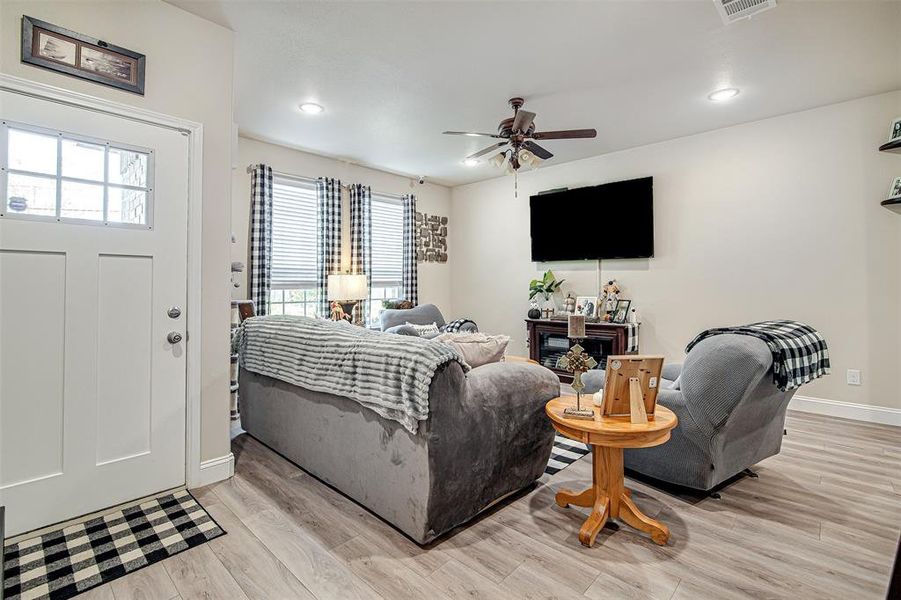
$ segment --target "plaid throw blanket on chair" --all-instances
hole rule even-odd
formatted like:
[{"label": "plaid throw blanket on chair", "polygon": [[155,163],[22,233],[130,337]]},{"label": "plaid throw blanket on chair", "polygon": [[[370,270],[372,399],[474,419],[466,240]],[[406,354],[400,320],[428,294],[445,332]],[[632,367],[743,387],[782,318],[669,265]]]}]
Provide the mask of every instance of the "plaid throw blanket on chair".
[{"label": "plaid throw blanket on chair", "polygon": [[470,323],[474,326],[476,331],[478,330],[475,322],[470,319],[457,319],[446,324],[442,332],[450,333],[459,332],[465,324]]},{"label": "plaid throw blanket on chair", "polygon": [[723,334],[737,334],[757,337],[765,342],[773,355],[774,384],[782,391],[791,390],[822,376],[830,373],[830,363],[827,345],[820,333],[808,325],[796,321],[784,320],[773,320],[735,327],[716,328],[707,330],[698,335],[686,348],[687,353],[700,341],[714,335]]}]

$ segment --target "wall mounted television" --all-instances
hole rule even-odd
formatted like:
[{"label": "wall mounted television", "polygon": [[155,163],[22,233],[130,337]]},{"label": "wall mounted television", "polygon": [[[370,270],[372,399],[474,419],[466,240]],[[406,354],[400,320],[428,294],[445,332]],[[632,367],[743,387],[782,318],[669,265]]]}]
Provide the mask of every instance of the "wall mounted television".
[{"label": "wall mounted television", "polygon": [[654,252],[653,193],[653,177],[643,178],[539,194],[530,197],[531,258],[536,262],[652,257]]}]

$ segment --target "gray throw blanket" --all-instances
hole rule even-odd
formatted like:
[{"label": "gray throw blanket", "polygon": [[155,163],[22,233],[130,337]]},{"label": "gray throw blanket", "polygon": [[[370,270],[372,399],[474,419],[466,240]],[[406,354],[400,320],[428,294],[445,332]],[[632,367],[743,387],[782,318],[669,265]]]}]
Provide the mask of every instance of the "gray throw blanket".
[{"label": "gray throw blanket", "polygon": [[351,325],[345,321],[335,322],[295,316],[274,315],[249,318],[244,321],[233,337],[233,349],[239,356],[240,365],[245,369],[315,391],[330,393],[353,399],[384,417],[401,423],[411,433],[416,434],[419,422],[429,417],[429,388],[436,369],[451,361],[458,361],[465,371],[470,370],[456,350],[445,344],[408,336],[396,336]]}]

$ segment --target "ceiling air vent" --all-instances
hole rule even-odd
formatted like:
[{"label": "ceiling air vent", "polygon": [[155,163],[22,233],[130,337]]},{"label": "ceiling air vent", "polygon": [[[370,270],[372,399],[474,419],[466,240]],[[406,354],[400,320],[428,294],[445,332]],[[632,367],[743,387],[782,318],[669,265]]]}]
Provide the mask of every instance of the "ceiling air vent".
[{"label": "ceiling air vent", "polygon": [[724,23],[728,25],[740,20],[749,18],[754,15],[769,9],[776,7],[776,0],[714,0],[714,3]]}]

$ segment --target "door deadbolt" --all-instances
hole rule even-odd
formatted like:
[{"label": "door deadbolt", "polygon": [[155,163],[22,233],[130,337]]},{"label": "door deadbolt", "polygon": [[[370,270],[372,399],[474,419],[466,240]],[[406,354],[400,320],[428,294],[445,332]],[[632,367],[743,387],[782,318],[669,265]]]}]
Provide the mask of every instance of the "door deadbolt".
[{"label": "door deadbolt", "polygon": [[183,339],[181,334],[173,331],[167,335],[167,341],[171,344],[177,344]]},{"label": "door deadbolt", "polygon": [[176,306],[172,306],[174,307],[169,308],[167,312],[167,314],[170,318],[175,319],[179,318],[181,314],[181,309]]}]

